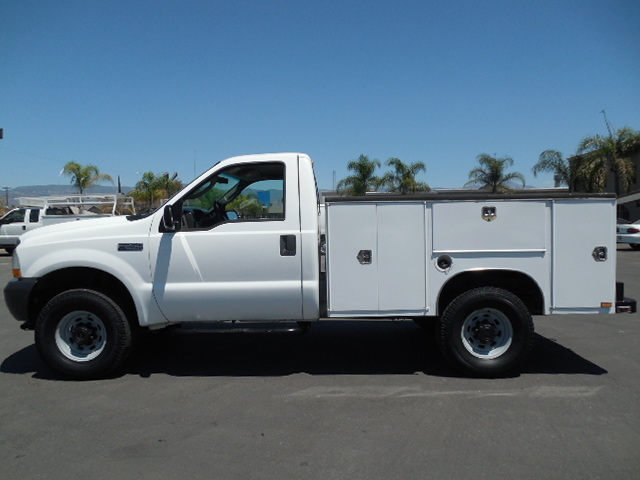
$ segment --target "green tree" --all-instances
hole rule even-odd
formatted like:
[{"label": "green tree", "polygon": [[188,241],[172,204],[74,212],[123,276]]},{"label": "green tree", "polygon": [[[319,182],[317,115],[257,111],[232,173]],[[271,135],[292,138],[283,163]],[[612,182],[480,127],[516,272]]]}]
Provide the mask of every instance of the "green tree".
[{"label": "green tree", "polygon": [[367,191],[375,191],[379,187],[381,179],[374,175],[376,168],[380,167],[380,160],[370,160],[368,156],[362,154],[355,160],[349,162],[347,166],[348,170],[353,172],[353,174],[339,181],[337,188],[339,194],[344,195],[364,196]]},{"label": "green tree", "polygon": [[470,181],[465,184],[465,187],[470,186],[477,186],[481,189],[489,190],[493,193],[508,193],[513,191],[508,184],[516,181],[522,183],[523,188],[525,184],[525,178],[521,173],[517,172],[506,173],[506,168],[512,166],[514,162],[512,158],[507,156],[500,158],[494,157],[484,153],[477,156],[478,161],[480,166],[470,171],[469,176]]},{"label": "green tree", "polygon": [[422,162],[415,162],[408,165],[403,162],[398,158],[393,157],[387,160],[386,165],[393,167],[393,171],[385,174],[382,179],[381,183],[388,187],[390,191],[397,192],[402,195],[406,195],[410,193],[430,191],[429,185],[423,182],[419,182],[415,178],[419,172],[426,172],[426,165]]},{"label": "green tree", "polygon": [[108,181],[113,183],[113,178],[107,174],[101,174],[96,166],[90,164],[88,165],[82,165],[76,162],[70,161],[63,168],[62,173],[67,176],[71,176],[71,184],[82,194],[88,189],[95,184],[104,181]]},{"label": "green tree", "polygon": [[183,184],[178,178],[178,173],[174,172],[172,176],[167,172],[165,172],[155,177],[155,184],[156,190],[162,190],[166,198],[170,198],[172,196],[181,189],[183,188]]},{"label": "green tree", "polygon": [[150,171],[143,173],[141,180],[135,184],[135,189],[128,194],[133,196],[137,201],[147,205],[152,209],[157,199],[169,198],[184,187],[182,183],[178,178],[177,171],[171,175],[167,172],[156,174]]},{"label": "green tree", "polygon": [[254,217],[259,218],[263,213],[263,207],[255,193],[251,193],[249,194],[242,194],[237,197],[225,207],[227,211],[231,210],[235,211],[241,217],[246,218],[250,218]]},{"label": "green tree", "polygon": [[554,150],[545,150],[540,154],[539,159],[532,169],[534,176],[542,172],[551,173],[554,175],[554,181],[560,185],[566,185],[570,190],[574,189],[575,184],[574,180],[575,176],[571,168],[570,162],[566,159],[564,159],[561,152]]},{"label": "green tree", "polygon": [[609,136],[594,135],[585,137],[579,144],[577,151],[579,156],[576,160],[577,164],[577,174],[581,183],[587,191],[602,192],[606,189],[608,175],[612,172],[615,180],[615,192],[619,195],[626,192],[633,181],[635,174],[634,165],[629,157],[640,149],[640,132],[624,126],[613,134],[610,130]]},{"label": "green tree", "polygon": [[130,194],[132,196],[138,201],[147,204],[149,208],[153,208],[154,199],[157,195],[159,177],[157,177],[151,170],[143,173],[141,180],[136,183],[135,188]]}]

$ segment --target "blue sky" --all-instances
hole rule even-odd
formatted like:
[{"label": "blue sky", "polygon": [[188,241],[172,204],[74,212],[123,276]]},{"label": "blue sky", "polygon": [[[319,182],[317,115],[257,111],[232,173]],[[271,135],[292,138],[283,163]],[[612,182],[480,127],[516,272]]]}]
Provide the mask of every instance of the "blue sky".
[{"label": "blue sky", "polygon": [[221,159],[241,154],[301,150],[314,158],[320,188],[328,189],[348,174],[346,164],[363,153],[383,161],[395,156],[407,163],[423,161],[428,171],[419,179],[439,188],[461,188],[480,153],[510,157],[531,186],[552,186],[548,174],[534,178],[531,169],[544,149],[556,149],[570,157],[583,136],[606,133],[602,109],[615,129],[626,125],[640,131],[640,3],[636,0],[580,1],[330,1],[188,1],[0,0],[0,125],[5,131],[0,144],[1,186],[69,183],[59,172],[67,161],[97,165],[101,172],[121,177],[123,185],[135,185],[144,171],[177,172],[185,183]]}]

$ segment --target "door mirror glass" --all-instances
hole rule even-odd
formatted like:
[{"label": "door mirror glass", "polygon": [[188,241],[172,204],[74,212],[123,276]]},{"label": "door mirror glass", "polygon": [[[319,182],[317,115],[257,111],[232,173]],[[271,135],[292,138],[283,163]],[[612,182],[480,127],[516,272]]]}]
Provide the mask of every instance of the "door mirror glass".
[{"label": "door mirror glass", "polygon": [[164,232],[177,232],[180,228],[180,222],[175,220],[176,216],[174,214],[174,205],[165,205],[163,212],[162,226]]}]

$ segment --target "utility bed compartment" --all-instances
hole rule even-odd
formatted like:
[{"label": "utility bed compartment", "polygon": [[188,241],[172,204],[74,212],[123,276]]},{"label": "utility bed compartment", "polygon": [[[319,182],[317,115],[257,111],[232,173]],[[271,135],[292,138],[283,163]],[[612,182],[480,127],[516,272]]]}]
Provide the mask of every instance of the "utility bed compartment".
[{"label": "utility bed compartment", "polygon": [[339,203],[327,205],[327,221],[326,226],[327,246],[328,310],[330,316],[385,315],[396,314],[400,316],[424,315],[426,307],[426,274],[425,270],[427,229],[426,209],[423,202],[410,203]]},{"label": "utility bed compartment", "polygon": [[[387,200],[382,197],[358,199],[331,199],[325,205],[326,223],[327,312],[329,317],[411,317],[437,315],[438,297],[448,281],[460,274],[483,271],[522,272],[536,284],[544,300],[543,313],[606,313],[612,309],[607,304],[615,301],[615,199],[608,196],[580,196],[560,195],[551,198],[522,195],[447,199],[442,195],[431,195],[422,200]],[[438,262],[450,259],[451,265],[445,268]]]}]

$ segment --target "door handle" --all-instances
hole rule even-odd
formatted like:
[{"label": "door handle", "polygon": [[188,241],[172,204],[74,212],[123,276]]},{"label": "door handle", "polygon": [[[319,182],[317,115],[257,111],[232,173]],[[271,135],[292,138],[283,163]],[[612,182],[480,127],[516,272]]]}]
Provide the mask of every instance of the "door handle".
[{"label": "door handle", "polygon": [[296,256],[296,235],[280,235],[280,256]]}]

